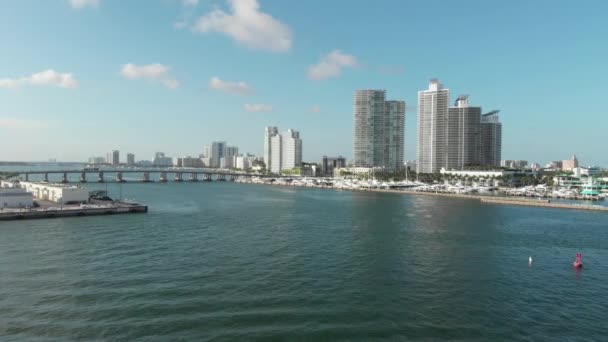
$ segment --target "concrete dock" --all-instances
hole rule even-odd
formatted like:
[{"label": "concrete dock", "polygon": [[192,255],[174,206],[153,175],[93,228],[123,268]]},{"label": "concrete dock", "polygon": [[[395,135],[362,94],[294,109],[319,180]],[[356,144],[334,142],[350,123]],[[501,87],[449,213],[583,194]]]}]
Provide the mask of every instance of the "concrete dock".
[{"label": "concrete dock", "polygon": [[57,204],[55,206],[34,208],[16,209],[4,209],[0,210],[0,221],[7,220],[37,219],[66,217],[89,216],[121,214],[138,213],[146,213],[149,208],[145,205],[121,202],[108,202],[106,203],[92,203],[80,205],[67,205],[61,206]]}]

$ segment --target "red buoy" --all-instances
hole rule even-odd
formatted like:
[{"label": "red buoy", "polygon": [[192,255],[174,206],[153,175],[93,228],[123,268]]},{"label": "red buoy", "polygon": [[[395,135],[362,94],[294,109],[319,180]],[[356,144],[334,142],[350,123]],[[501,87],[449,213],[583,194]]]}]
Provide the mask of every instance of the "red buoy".
[{"label": "red buoy", "polygon": [[580,252],[576,254],[576,258],[573,264],[574,267],[577,268],[582,268],[583,264],[582,263],[582,255]]}]

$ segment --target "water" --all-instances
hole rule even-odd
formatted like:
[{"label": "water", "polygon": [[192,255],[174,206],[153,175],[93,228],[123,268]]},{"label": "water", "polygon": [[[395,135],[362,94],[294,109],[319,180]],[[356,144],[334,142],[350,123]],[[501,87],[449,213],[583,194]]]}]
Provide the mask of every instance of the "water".
[{"label": "water", "polygon": [[[110,193],[141,201],[151,206],[149,214],[5,222],[0,223],[0,341],[85,341],[262,340],[438,340],[605,340],[608,302],[608,215],[602,213],[488,205],[469,200],[213,182],[192,184],[188,183],[107,185]],[[577,272],[571,266],[577,250],[583,252],[584,269]],[[528,256],[535,258],[531,268],[528,264]],[[92,188],[102,188],[106,185],[88,184]]]}]

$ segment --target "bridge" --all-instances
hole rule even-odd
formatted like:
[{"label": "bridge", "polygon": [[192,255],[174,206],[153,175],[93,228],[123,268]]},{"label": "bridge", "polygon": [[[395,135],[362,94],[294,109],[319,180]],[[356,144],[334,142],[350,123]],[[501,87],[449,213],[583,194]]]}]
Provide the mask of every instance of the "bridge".
[{"label": "bridge", "polygon": [[[243,173],[213,169],[190,169],[186,170],[172,169],[83,169],[79,170],[42,170],[10,171],[23,177],[24,181],[29,181],[31,175],[41,175],[44,182],[49,182],[49,175],[60,175],[60,179],[55,182],[69,183],[70,179],[69,175],[79,175],[78,182],[83,183],[87,183],[90,179],[89,175],[94,175],[92,180],[101,183],[108,181],[123,183],[128,181],[124,177],[125,174],[132,174],[141,175],[138,182],[154,182],[155,180],[150,174],[158,174],[158,182],[167,182],[171,179],[176,182],[180,182],[187,181],[191,182],[204,181],[234,181],[241,178],[262,177],[269,177],[265,175],[247,173]],[[108,179],[105,176],[113,176]]]}]

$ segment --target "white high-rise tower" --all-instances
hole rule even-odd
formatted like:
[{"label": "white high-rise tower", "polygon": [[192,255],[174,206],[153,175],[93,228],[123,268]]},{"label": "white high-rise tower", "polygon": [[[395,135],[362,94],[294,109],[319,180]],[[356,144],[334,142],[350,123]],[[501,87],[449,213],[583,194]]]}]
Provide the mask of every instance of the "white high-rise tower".
[{"label": "white high-rise tower", "polygon": [[417,173],[431,173],[438,172],[441,168],[447,166],[447,159],[448,153],[447,149],[448,127],[447,123],[448,115],[449,89],[444,89],[437,79],[431,79],[428,90],[418,91],[418,117],[417,138],[418,142],[417,149]]},{"label": "white high-rise tower", "polygon": [[[266,170],[272,171],[272,158],[273,154],[272,143],[272,138],[278,135],[278,128],[273,126],[265,126],[264,147],[264,162],[266,165]],[[277,160],[277,166],[280,167],[280,160]],[[280,150],[280,146],[276,146],[279,148]]]}]

